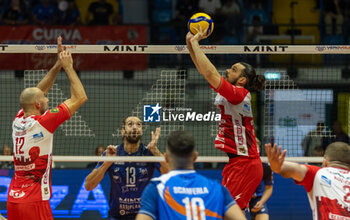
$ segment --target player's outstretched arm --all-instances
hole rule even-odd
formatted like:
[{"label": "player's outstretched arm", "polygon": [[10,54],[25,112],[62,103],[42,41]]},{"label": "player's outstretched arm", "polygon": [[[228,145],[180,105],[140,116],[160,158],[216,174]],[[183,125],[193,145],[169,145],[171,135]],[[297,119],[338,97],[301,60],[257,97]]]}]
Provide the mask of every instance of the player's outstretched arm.
[{"label": "player's outstretched arm", "polygon": [[70,111],[71,115],[73,115],[79,107],[83,105],[87,100],[87,97],[83,86],[73,67],[73,61],[72,56],[70,51],[62,51],[59,55],[59,59],[62,66],[66,72],[66,74],[70,82],[70,84],[71,98],[63,102],[66,104]]},{"label": "player's outstretched arm", "polygon": [[224,216],[224,220],[246,220],[246,218],[244,214],[243,213],[243,212],[237,204],[233,205],[226,211],[226,212]]},{"label": "player's outstretched arm", "polygon": [[[152,138],[150,143],[147,145],[147,149],[149,149],[155,157],[156,156],[163,156],[163,155],[159,150],[157,146],[160,135],[160,127],[158,127],[154,133],[152,130],[151,134]],[[165,173],[169,172],[169,168],[167,163],[163,162],[160,162],[161,165],[160,170],[161,174],[165,174]]]},{"label": "player's outstretched arm", "polygon": [[221,75],[220,75],[215,67],[201,49],[199,43],[200,40],[205,38],[205,34],[204,34],[206,30],[198,30],[198,33],[194,36],[189,32],[186,37],[186,43],[187,43],[191,58],[196,66],[197,69],[210,84],[212,87],[217,88],[219,87],[221,80]]},{"label": "player's outstretched arm", "polygon": [[281,175],[286,178],[292,178],[297,181],[302,181],[304,178],[307,172],[308,168],[305,166],[301,165],[297,163],[285,161],[284,160],[287,150],[282,151],[281,153],[281,146],[277,147],[276,143],[272,148],[271,144],[265,144],[265,148],[266,152],[272,171],[273,171]]},{"label": "player's outstretched arm", "polygon": [[38,84],[36,87],[42,90],[46,96],[47,92],[48,93],[56,79],[57,74],[58,74],[61,69],[61,64],[59,61],[59,53],[62,52],[62,39],[63,38],[59,37],[57,39],[57,60],[55,64],[48,72],[45,76]]},{"label": "player's outstretched arm", "polygon": [[[85,187],[88,191],[92,190],[101,182],[104,177],[105,174],[108,169],[113,163],[114,162],[104,162],[101,166],[96,169],[95,169],[86,177],[85,182]],[[109,145],[106,150],[106,156],[116,156],[117,150],[116,146],[110,145]]]}]

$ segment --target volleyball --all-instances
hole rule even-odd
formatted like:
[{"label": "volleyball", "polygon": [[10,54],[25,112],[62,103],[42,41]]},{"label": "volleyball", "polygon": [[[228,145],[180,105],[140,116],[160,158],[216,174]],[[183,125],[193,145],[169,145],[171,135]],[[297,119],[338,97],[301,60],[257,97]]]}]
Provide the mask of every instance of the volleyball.
[{"label": "volleyball", "polygon": [[213,31],[214,27],[214,23],[212,19],[208,14],[204,13],[197,13],[193,15],[192,16],[188,22],[188,29],[193,35],[197,34],[197,30],[200,30],[200,28],[203,30],[207,29],[206,35],[205,36],[207,37],[211,35]]}]

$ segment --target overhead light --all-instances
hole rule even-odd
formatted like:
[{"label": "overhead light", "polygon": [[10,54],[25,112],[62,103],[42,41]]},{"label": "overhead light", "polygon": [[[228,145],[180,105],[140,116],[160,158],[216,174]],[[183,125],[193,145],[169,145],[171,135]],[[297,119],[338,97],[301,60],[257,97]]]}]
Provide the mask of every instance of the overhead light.
[{"label": "overhead light", "polygon": [[264,75],[267,80],[279,80],[281,77],[280,73],[278,72],[265,72]]}]

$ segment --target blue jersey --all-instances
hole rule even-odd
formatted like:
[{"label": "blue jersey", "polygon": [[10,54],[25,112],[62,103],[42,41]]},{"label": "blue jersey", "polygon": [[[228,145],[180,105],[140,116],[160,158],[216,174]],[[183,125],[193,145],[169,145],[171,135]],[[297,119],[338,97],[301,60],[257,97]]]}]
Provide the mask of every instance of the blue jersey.
[{"label": "blue jersey", "polygon": [[[136,215],[140,207],[140,202],[142,193],[144,189],[150,181],[153,176],[153,174],[156,167],[159,171],[160,165],[159,163],[131,162],[115,162],[109,167],[108,172],[110,177],[111,183],[111,190],[109,202],[109,216],[112,216],[116,218],[121,218],[124,216]],[[125,151],[123,143],[117,147],[117,156],[153,156],[150,150],[149,151],[144,144],[140,144],[138,151],[131,154]],[[96,167],[96,169],[101,166],[103,162],[99,162]],[[106,157],[106,151],[101,155]]]},{"label": "blue jersey", "polygon": [[270,167],[267,163],[262,163],[263,167],[263,177],[262,181],[261,181],[253,195],[253,197],[262,196],[264,191],[264,186],[269,185],[273,185],[273,173]]},{"label": "blue jersey", "polygon": [[141,199],[141,206],[139,213],[145,214],[155,219],[185,219],[204,219],[208,220],[217,219],[222,219],[229,208],[236,203],[231,196],[227,189],[217,182],[206,178],[198,174],[193,170],[174,170],[157,178],[153,178],[149,185],[146,188]]}]

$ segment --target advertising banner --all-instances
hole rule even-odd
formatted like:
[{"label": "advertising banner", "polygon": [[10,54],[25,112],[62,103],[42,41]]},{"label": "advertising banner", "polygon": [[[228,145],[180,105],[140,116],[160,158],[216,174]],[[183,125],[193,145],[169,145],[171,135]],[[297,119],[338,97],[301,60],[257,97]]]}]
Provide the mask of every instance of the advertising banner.
[{"label": "advertising banner", "polygon": [[[35,26],[0,26],[0,50],[8,50],[12,44],[33,44],[34,51],[53,50],[44,44],[49,44],[56,48],[56,40],[58,36],[62,36],[64,45],[67,45],[67,49],[74,51],[77,45],[143,45],[147,44],[147,27],[142,25],[134,25],[132,26],[79,26],[75,27],[65,26],[51,26],[47,27]],[[147,54],[73,54],[74,66],[77,70],[141,70],[147,67]],[[48,69],[53,65],[56,60],[56,54],[30,53],[23,54],[18,52],[15,54],[4,54],[0,53],[0,69],[5,70],[17,70]]]}]

